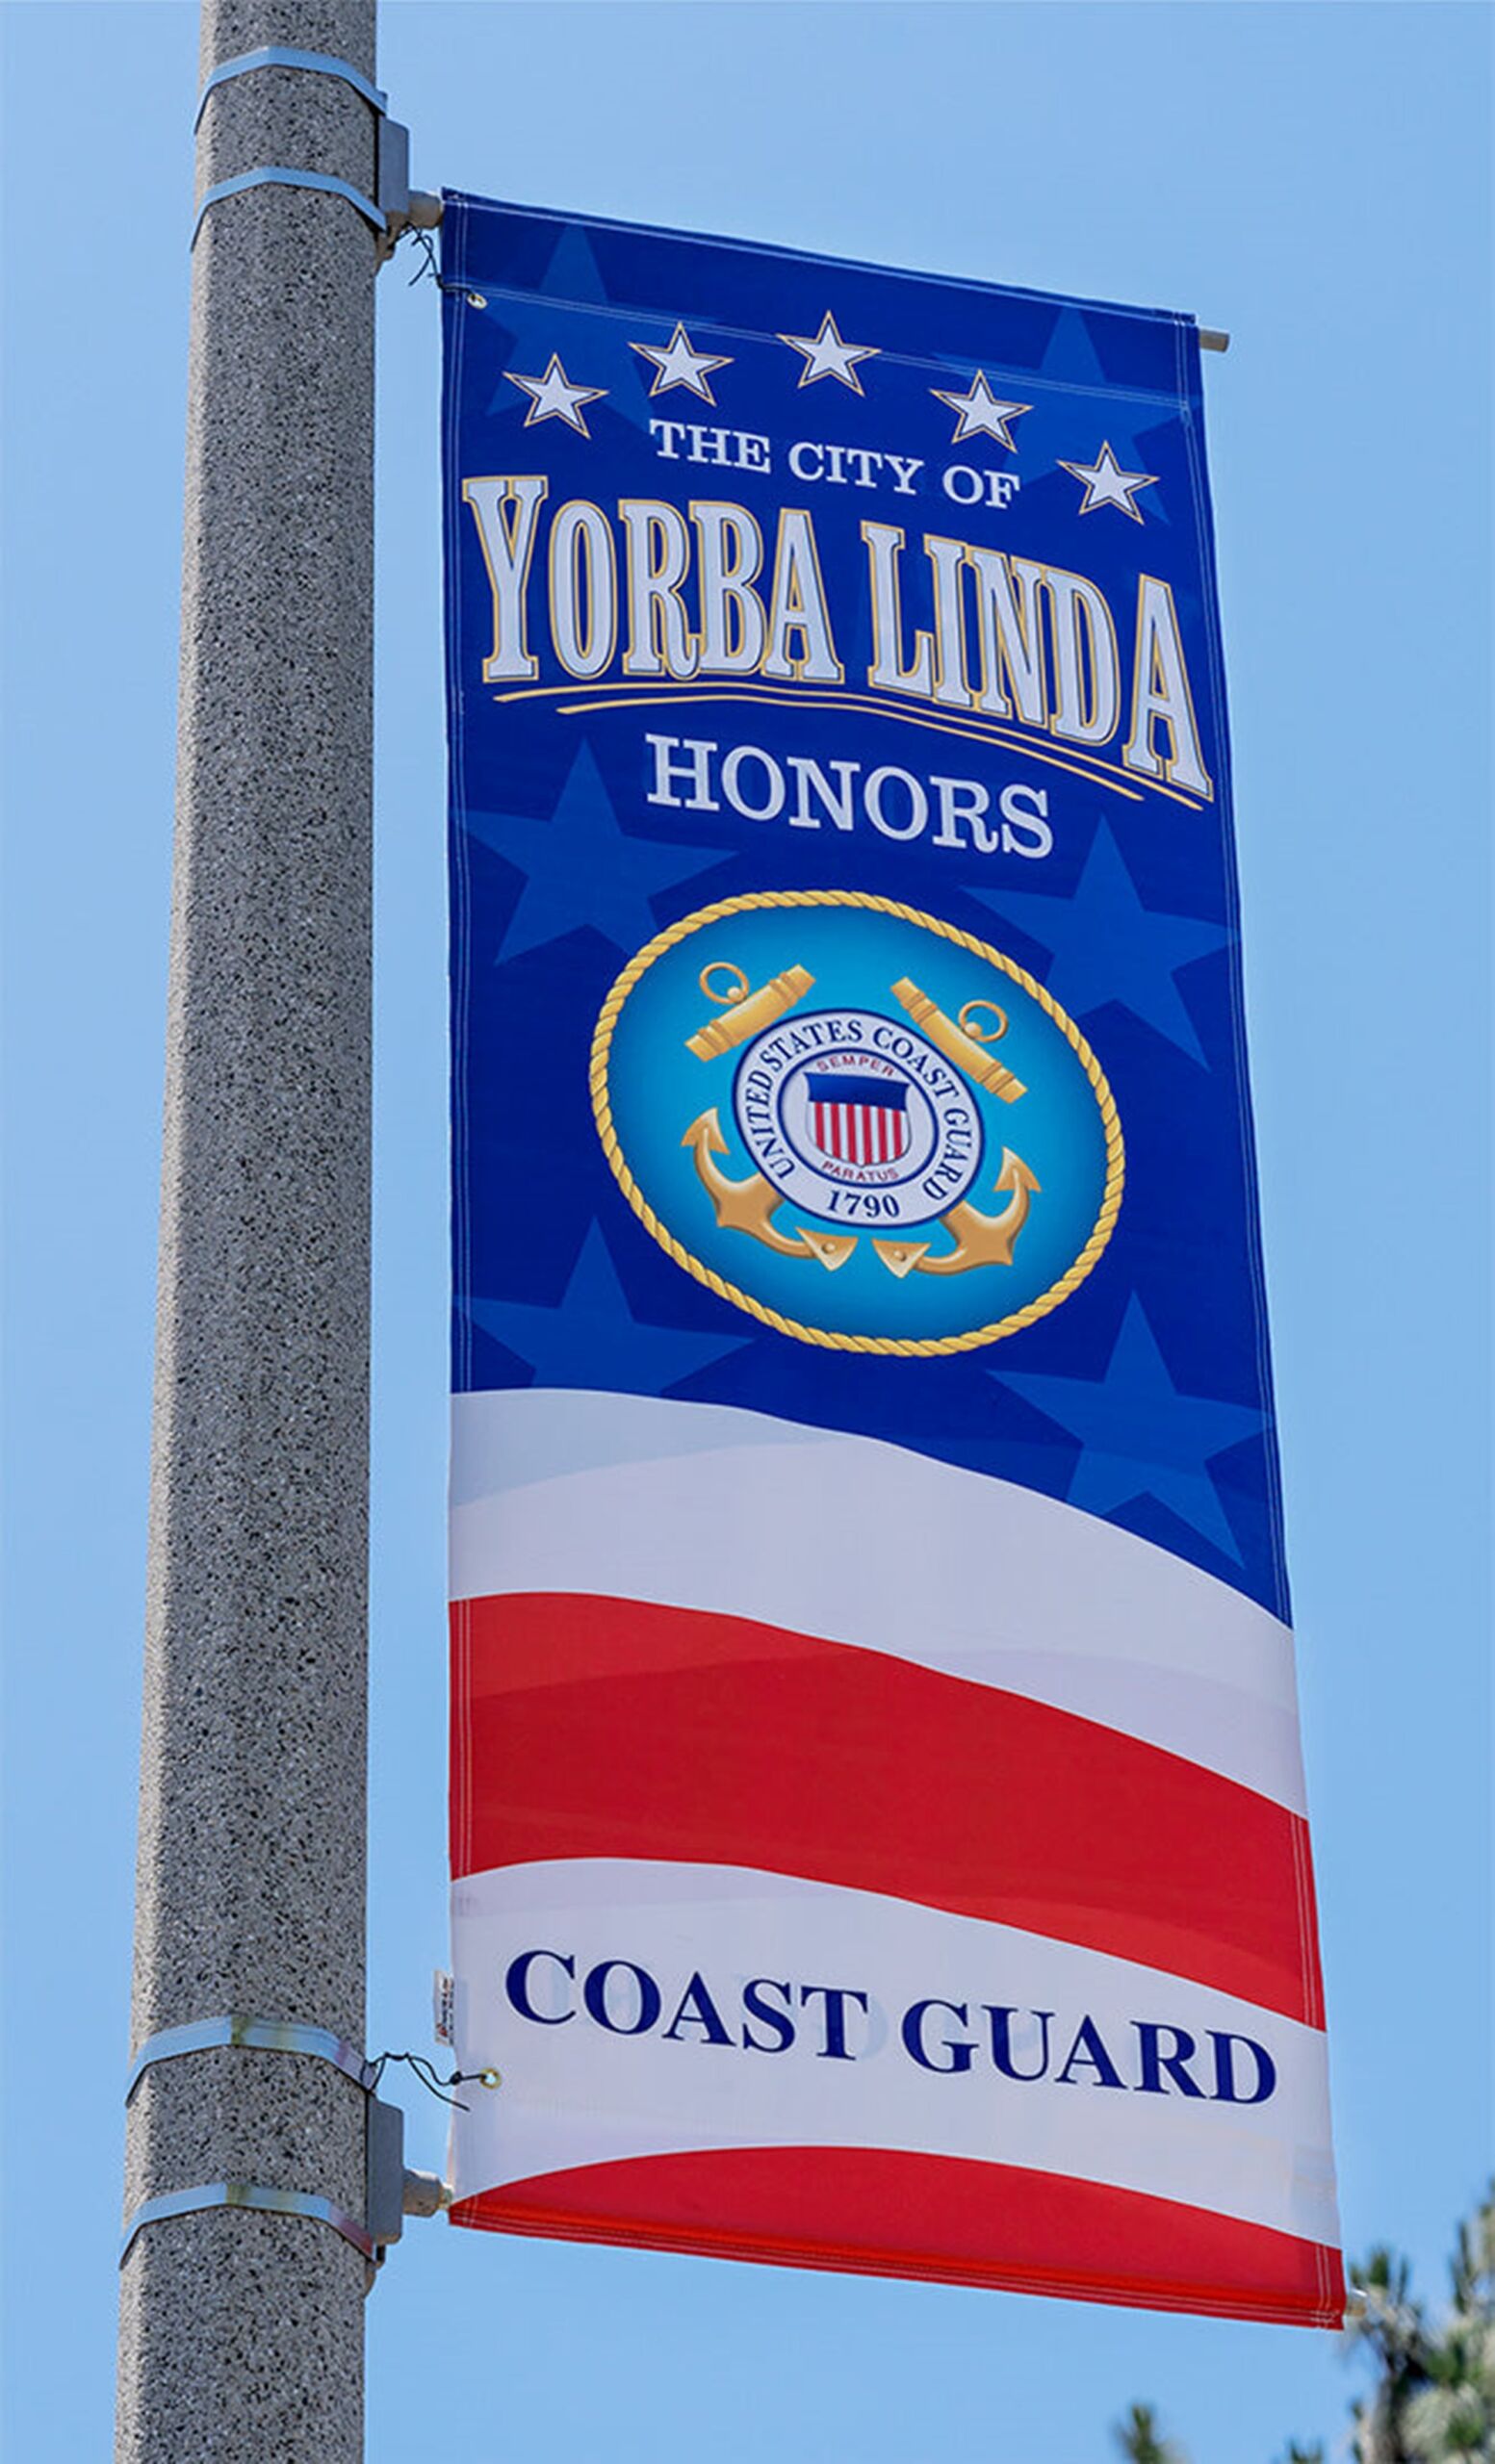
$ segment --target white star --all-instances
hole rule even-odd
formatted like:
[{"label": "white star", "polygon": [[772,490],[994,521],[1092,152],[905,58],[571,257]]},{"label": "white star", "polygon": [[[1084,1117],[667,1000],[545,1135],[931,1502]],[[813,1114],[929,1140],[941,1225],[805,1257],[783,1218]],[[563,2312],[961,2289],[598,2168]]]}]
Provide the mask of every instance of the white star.
[{"label": "white star", "polygon": [[1152,475],[1125,472],[1119,467],[1109,442],[1104,442],[1094,465],[1087,466],[1066,461],[1059,464],[1085,484],[1086,496],[1078,510],[1083,515],[1101,505],[1114,505],[1140,524],[1145,519],[1133,501],[1136,491],[1157,482]]},{"label": "white star", "polygon": [[965,395],[939,389],[930,389],[935,398],[959,413],[959,421],[953,442],[959,443],[971,436],[991,434],[1006,449],[1017,449],[1009,424],[1010,421],[1027,412],[1033,406],[1023,403],[998,399],[992,395],[983,371],[978,370],[968,392]]},{"label": "white star", "polygon": [[798,381],[798,389],[831,375],[862,396],[864,390],[855,368],[856,361],[880,354],[875,347],[852,346],[841,339],[833,315],[827,312],[816,338],[810,339],[785,334],[777,336],[782,342],[803,354],[806,364]]},{"label": "white star", "polygon": [[682,322],[678,322],[668,345],[662,347],[631,342],[630,347],[654,363],[656,372],[650,389],[650,398],[667,390],[683,386],[714,407],[716,402],[708,380],[710,372],[733,364],[732,358],[694,351]]},{"label": "white star", "polygon": [[531,400],[524,423],[526,426],[557,417],[586,437],[591,436],[583,416],[583,404],[604,398],[606,390],[572,384],[567,378],[558,355],[554,352],[543,377],[536,378],[506,372],[507,380],[530,395]]}]

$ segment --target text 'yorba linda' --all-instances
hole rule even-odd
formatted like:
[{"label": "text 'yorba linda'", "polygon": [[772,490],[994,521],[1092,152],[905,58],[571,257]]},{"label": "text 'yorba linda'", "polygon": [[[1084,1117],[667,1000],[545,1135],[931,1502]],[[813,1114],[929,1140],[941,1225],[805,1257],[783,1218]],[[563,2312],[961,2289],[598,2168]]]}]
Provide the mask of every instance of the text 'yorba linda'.
[{"label": "text 'yorba linda'", "polygon": [[[833,609],[810,510],[783,507],[771,548],[749,508],[733,500],[695,500],[685,512],[657,498],[618,498],[614,517],[585,498],[549,506],[550,481],[540,474],[467,477],[461,493],[477,526],[492,595],[492,648],[481,663],[482,681],[521,691],[554,671],[596,689],[606,680],[649,685],[722,680],[829,690],[861,688],[901,706],[920,703],[1095,752],[1110,745],[1127,775],[1190,798],[1212,799],[1215,785],[1205,765],[1179,618],[1170,583],[1144,572],[1125,609],[1085,575],[938,533],[924,534],[915,554],[900,525],[862,521],[866,600],[861,608]],[[863,678],[851,680],[837,642],[868,620],[873,652]],[[541,667],[548,648],[556,670]]]}]

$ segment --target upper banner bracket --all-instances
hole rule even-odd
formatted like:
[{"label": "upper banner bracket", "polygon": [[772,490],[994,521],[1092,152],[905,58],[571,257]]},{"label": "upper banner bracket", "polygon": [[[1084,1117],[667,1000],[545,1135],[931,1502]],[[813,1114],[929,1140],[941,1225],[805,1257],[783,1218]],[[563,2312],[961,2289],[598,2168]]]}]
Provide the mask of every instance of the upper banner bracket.
[{"label": "upper banner bracket", "polygon": [[285,46],[266,46],[226,60],[210,73],[199,93],[193,125],[196,132],[213,92],[247,74],[272,66],[334,78],[349,87],[376,115],[374,195],[369,197],[351,184],[326,173],[282,166],[261,166],[212,186],[204,194],[194,219],[191,244],[194,245],[208,209],[226,198],[264,185],[304,188],[342,196],[375,231],[377,266],[386,262],[405,228],[431,228],[440,218],[440,200],[422,194],[412,195],[409,183],[409,131],[389,116],[387,94],[348,62],[335,55]]},{"label": "upper banner bracket", "polygon": [[388,111],[387,94],[347,61],[330,54],[280,46],[265,46],[223,62],[208,75],[200,91],[193,121],[193,132],[199,127],[209,98],[216,90],[246,74],[269,67],[284,67],[332,77],[349,86],[382,117]]}]

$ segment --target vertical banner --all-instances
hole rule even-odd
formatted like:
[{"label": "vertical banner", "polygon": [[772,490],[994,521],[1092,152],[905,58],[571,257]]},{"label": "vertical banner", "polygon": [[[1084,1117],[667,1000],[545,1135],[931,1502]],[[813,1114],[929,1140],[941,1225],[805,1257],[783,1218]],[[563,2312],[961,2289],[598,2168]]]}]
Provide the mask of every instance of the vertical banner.
[{"label": "vertical banner", "polygon": [[451,795],[455,1322],[451,1534],[455,2028],[461,2069],[503,2074],[455,2118],[457,2223],[1331,2326],[1342,2318],[1319,1964],[1282,1546],[1245,1056],[1226,732],[1195,326],[1189,320],[448,197],[444,228],[446,549]]}]

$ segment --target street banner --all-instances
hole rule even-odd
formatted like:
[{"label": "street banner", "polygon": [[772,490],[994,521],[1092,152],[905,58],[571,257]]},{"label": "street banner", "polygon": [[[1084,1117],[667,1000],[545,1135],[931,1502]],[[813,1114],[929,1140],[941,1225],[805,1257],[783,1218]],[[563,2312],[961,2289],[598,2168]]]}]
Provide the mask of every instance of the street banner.
[{"label": "street banner", "polygon": [[1343,2319],[1320,1974],[1284,1558],[1246,1061],[1227,739],[1196,327],[1190,319],[448,196],[443,228],[445,516],[451,781],[454,1326],[451,1524],[456,2223],[1331,2327]]}]

